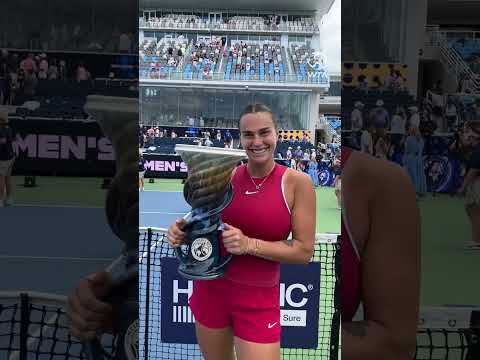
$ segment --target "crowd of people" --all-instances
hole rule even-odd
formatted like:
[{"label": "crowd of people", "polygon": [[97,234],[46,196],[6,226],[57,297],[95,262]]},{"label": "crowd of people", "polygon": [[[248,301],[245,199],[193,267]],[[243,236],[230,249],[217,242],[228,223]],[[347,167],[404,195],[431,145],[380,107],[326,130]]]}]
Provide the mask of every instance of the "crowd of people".
[{"label": "crowd of people", "polygon": [[233,30],[275,31],[306,32],[318,32],[319,28],[312,17],[306,17],[296,16],[287,21],[282,16],[274,15],[252,16],[244,16],[238,15],[219,18],[212,20],[208,17],[199,15],[185,14],[167,14],[159,17],[140,17],[139,22],[141,27],[160,28],[189,29]]},{"label": "crowd of people", "polygon": [[43,53],[36,55],[32,53],[25,54],[14,52],[10,52],[3,49],[0,56],[0,103],[4,105],[12,105],[21,104],[36,94],[37,85],[40,80],[57,80],[74,79],[78,81],[91,80],[91,75],[86,64],[81,61],[75,64],[68,64],[65,60]]},{"label": "crowd of people", "polygon": [[148,126],[139,126],[139,148],[148,148],[157,144],[156,139],[168,139],[187,138],[194,139],[193,143],[195,143],[200,146],[214,146],[214,141],[215,139],[217,144],[223,144],[225,148],[233,148],[234,144],[234,139],[232,134],[229,129],[192,128],[185,128],[180,131],[170,127]]},{"label": "crowd of people", "polygon": [[[305,45],[292,44],[288,50],[278,41],[269,40],[259,41],[245,41],[227,40],[227,37],[212,36],[208,39],[189,40],[181,34],[175,38],[165,37],[160,39],[144,38],[140,43],[140,74],[141,78],[160,79],[170,78],[174,76],[186,80],[212,80],[217,72],[223,80],[295,81],[322,83],[327,83],[329,79],[323,57],[319,52]],[[296,79],[287,77],[288,74],[294,75]]]}]

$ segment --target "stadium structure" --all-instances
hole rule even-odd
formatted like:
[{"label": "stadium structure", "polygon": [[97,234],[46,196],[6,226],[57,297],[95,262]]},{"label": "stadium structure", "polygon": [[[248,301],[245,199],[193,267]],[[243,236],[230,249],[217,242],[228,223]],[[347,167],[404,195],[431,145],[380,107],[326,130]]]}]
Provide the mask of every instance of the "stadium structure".
[{"label": "stadium structure", "polygon": [[[479,119],[480,113],[480,5],[479,1],[443,0],[362,1],[342,0],[342,143],[356,148],[362,143],[361,136],[370,134],[373,138],[373,155],[385,158],[408,169],[407,161],[403,156],[407,151],[406,140],[410,124],[416,119],[423,143],[419,161],[418,179],[423,169],[426,188],[423,199],[418,204],[422,217],[422,283],[420,297],[420,312],[417,335],[417,351],[415,359],[473,359],[479,357],[478,327],[478,308],[480,292],[476,289],[465,285],[475,281],[473,274],[478,262],[470,247],[461,243],[472,238],[463,208],[463,200],[445,194],[456,194],[463,182],[466,164],[458,155],[469,157],[469,149],[462,149],[461,140],[465,122]],[[462,278],[462,283],[454,287],[448,283],[448,292],[442,280],[446,278]],[[374,130],[369,128],[369,122],[378,119],[378,113],[387,120]],[[380,138],[391,147],[386,154],[374,146]],[[394,126],[392,118],[396,114],[407,121],[400,126]],[[448,227],[442,227],[441,223],[447,213],[449,218]],[[413,181],[417,191],[422,180]],[[357,319],[361,320],[363,315],[360,310]]]},{"label": "stadium structure", "polygon": [[320,30],[322,20],[333,4],[333,0],[319,1],[307,0],[290,3],[286,1],[267,1],[260,3],[249,0],[240,1],[227,10],[224,3],[216,0],[199,2],[185,1],[161,1],[149,0],[140,2],[139,27],[141,125],[146,126],[175,127],[180,138],[189,129],[202,127],[220,129],[222,133],[228,128],[238,140],[236,125],[239,114],[248,103],[261,102],[270,106],[275,111],[281,130],[298,131],[293,133],[285,132],[285,137],[304,132],[314,141],[329,142],[340,126],[340,74],[328,70],[328,60],[320,47],[322,34]]}]

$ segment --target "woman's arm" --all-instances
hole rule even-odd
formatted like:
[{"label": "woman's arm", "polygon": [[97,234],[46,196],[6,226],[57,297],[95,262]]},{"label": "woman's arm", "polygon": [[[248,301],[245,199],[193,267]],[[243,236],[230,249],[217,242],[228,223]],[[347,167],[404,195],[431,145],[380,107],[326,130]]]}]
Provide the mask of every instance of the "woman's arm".
[{"label": "woman's arm", "polygon": [[314,251],[316,212],[316,198],[312,183],[309,177],[305,173],[295,172],[292,171],[288,176],[292,177],[292,190],[294,193],[294,199],[291,211],[292,233],[292,239],[272,242],[248,237],[243,234],[241,230],[227,224],[226,229],[223,233],[223,242],[228,252],[237,255],[249,254],[269,260],[283,263],[302,264],[308,263],[312,258]]},{"label": "woman's arm", "polygon": [[362,254],[362,297],[365,313],[365,321],[342,323],[342,360],[411,360],[415,351],[419,295],[420,271],[420,219],[413,188],[405,173],[398,167],[387,163],[382,170],[385,175],[377,180],[375,186],[375,197],[369,205],[370,221],[369,237]]}]

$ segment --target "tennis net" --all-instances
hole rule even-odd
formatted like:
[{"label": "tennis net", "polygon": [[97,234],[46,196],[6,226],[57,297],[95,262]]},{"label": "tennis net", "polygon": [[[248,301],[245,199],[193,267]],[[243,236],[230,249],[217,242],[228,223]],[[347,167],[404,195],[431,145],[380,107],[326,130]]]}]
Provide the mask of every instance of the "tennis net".
[{"label": "tennis net", "polygon": [[[139,303],[140,324],[139,331],[139,359],[156,359],[199,360],[203,359],[197,343],[170,343],[162,342],[162,325],[161,314],[162,298],[161,287],[162,259],[175,257],[173,250],[169,245],[165,236],[166,230],[158,228],[140,228],[139,235],[140,256]],[[311,359],[334,360],[339,358],[340,300],[339,296],[340,256],[337,234],[317,234],[314,255],[312,261],[320,263],[321,272],[318,335],[318,345],[316,349],[282,348],[282,359],[289,360]]]},{"label": "tennis net", "polygon": [[417,337],[417,347],[415,360],[480,360],[480,308],[471,307],[447,306],[442,307],[425,307],[420,310]]},{"label": "tennis net", "polygon": [[[82,344],[69,334],[65,311],[66,297],[58,295],[33,292],[0,292],[0,359],[17,360],[44,360],[87,359],[82,351]],[[115,340],[113,336],[107,335],[102,337],[102,343],[107,354],[115,354]]]}]

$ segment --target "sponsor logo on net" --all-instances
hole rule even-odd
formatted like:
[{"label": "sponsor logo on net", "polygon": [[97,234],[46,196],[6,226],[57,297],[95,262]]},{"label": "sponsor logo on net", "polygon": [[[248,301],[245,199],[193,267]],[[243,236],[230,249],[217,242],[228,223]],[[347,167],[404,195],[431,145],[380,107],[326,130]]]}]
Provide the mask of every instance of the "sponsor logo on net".
[{"label": "sponsor logo on net", "polygon": [[[280,325],[284,327],[306,327],[307,311],[305,308],[309,300],[308,293],[314,291],[313,285],[309,284],[295,283],[288,285],[280,283],[280,306],[281,310],[280,319]],[[180,296],[186,296],[190,298],[193,291],[193,281],[187,281],[187,288],[180,288],[178,280],[173,280],[173,323],[193,323],[195,320],[188,305],[179,305]],[[269,328],[273,328],[274,324],[268,323]],[[282,309],[287,306],[289,309]]]}]

